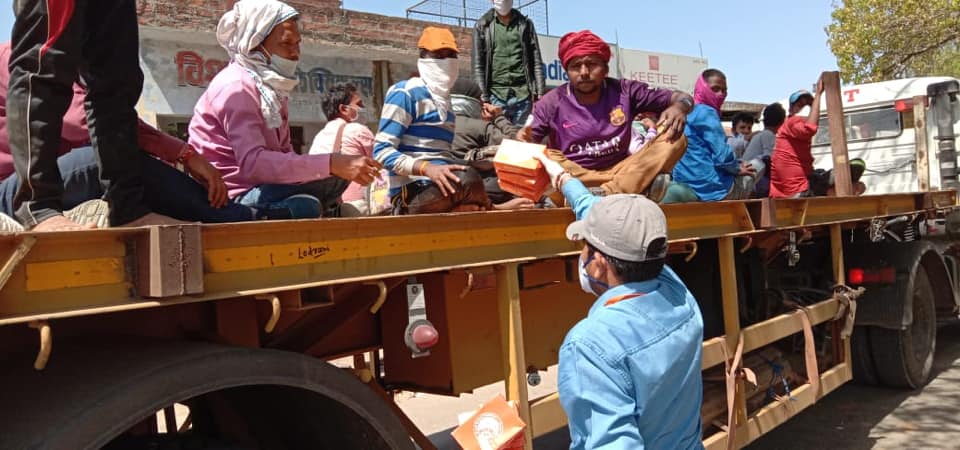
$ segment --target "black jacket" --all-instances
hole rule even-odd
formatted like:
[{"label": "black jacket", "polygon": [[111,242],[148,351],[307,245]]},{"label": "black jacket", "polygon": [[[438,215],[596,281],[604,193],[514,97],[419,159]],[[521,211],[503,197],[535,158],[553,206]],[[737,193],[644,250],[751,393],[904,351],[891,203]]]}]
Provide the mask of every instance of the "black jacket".
[{"label": "black jacket", "polygon": [[[489,101],[490,95],[490,80],[492,68],[493,46],[492,26],[493,21],[497,20],[495,10],[491,9],[478,20],[474,31],[472,60],[475,80],[483,91],[483,101]],[[545,92],[545,80],[538,38],[532,21],[521,13],[515,8],[512,12],[518,22],[522,40],[524,44],[522,53],[525,73],[531,95],[535,98],[541,97]]]},{"label": "black jacket", "polygon": [[520,128],[514,125],[503,115],[497,116],[492,122],[463,116],[456,115],[456,130],[452,146],[452,152],[461,159],[470,160],[471,151],[494,145],[499,145],[503,139],[514,139]]}]

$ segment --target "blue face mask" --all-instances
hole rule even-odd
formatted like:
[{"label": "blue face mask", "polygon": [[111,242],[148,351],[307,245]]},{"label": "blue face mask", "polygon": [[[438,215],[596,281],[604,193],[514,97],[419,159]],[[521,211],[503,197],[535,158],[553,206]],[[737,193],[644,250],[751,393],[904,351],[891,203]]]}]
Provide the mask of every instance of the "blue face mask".
[{"label": "blue face mask", "polygon": [[590,276],[585,268],[594,259],[594,253],[588,251],[588,255],[586,261],[581,256],[579,263],[579,277],[581,289],[585,292],[592,295],[599,296],[599,294],[594,291],[592,285],[595,284],[604,288],[605,289],[609,289],[609,285]]}]

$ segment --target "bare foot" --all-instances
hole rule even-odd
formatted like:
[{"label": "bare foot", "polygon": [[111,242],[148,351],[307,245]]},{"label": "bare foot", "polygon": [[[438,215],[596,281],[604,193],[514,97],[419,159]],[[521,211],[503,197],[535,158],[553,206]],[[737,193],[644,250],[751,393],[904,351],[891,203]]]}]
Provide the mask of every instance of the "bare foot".
[{"label": "bare foot", "polygon": [[180,221],[167,216],[154,213],[150,213],[130,222],[120,225],[120,227],[136,227],[156,225],[184,225],[191,224],[191,222]]},{"label": "bare foot", "polygon": [[516,198],[499,204],[495,204],[493,207],[494,210],[509,210],[528,209],[532,209],[536,207],[536,203],[531,200],[524,198]]},{"label": "bare foot", "polygon": [[61,215],[56,215],[44,220],[31,229],[31,231],[40,232],[48,232],[71,231],[87,230],[96,228],[95,224],[81,225]]}]

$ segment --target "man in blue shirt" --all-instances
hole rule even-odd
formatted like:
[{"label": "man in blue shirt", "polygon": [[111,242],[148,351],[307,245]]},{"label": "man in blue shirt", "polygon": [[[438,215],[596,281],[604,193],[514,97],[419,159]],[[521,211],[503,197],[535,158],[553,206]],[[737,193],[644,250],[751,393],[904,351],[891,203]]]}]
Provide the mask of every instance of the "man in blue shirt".
[{"label": "man in blue shirt", "polygon": [[579,265],[580,283],[584,291],[599,296],[586,317],[567,334],[559,354],[559,397],[568,418],[573,450],[602,449],[702,449],[700,412],[702,400],[701,353],[703,338],[703,320],[696,300],[675,273],[664,264],[667,251],[667,226],[665,216],[656,204],[642,195],[622,194],[599,197],[592,195],[582,183],[571,176],[557,163],[545,157],[540,157],[556,188],[561,189],[576,214],[577,221],[567,228],[567,238],[585,242]]}]

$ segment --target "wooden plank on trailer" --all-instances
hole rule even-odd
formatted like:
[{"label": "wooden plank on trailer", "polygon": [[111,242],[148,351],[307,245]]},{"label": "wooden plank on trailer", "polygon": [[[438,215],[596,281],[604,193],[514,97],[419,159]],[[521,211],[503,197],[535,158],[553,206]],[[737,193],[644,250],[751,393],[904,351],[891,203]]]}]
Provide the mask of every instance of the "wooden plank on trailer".
[{"label": "wooden plank on trailer", "polygon": [[[740,448],[747,445],[785,422],[816,402],[816,398],[809,384],[805,384],[792,390],[790,399],[784,402],[776,401],[762,408],[753,414],[743,427],[739,428],[736,435],[737,444],[734,448]],[[846,364],[840,364],[821,375],[821,388],[824,395],[833,391],[852,379],[850,367]],[[703,441],[706,450],[726,450],[727,432],[718,432]]]},{"label": "wooden plank on trailer", "polygon": [[[718,240],[719,254],[719,265],[721,281],[721,292],[724,330],[730,355],[734,354],[741,329],[738,291],[733,237],[723,237]],[[735,415],[737,424],[743,424],[746,419],[746,409],[745,386],[744,380],[738,378],[735,396]]]},{"label": "wooden plank on trailer", "polygon": [[928,142],[929,135],[927,131],[926,96],[915,96],[913,99],[913,105],[915,140],[916,149],[915,156],[915,165],[918,182],[918,190],[927,192],[930,188],[930,174],[929,165]]},{"label": "wooden plank on trailer", "polygon": [[839,71],[823,72],[821,78],[826,99],[828,124],[833,158],[834,187],[837,196],[853,196],[853,190],[850,172],[845,121],[841,95],[841,85]]},{"label": "wooden plank on trailer", "polygon": [[135,252],[137,264],[137,275],[136,282],[138,293],[143,297],[159,298],[203,293],[203,274],[201,232],[199,224],[190,225],[160,226],[150,226],[148,232],[138,235],[135,240]]},{"label": "wooden plank on trailer", "polygon": [[[519,406],[520,417],[527,425],[531,424],[531,414],[526,379],[526,361],[524,351],[523,331],[519,289],[518,264],[513,263],[497,266],[498,304],[503,350],[503,361],[506,398],[517,402]],[[532,429],[529,425],[525,430],[524,450],[532,450]]]}]

